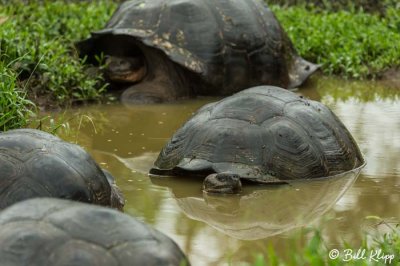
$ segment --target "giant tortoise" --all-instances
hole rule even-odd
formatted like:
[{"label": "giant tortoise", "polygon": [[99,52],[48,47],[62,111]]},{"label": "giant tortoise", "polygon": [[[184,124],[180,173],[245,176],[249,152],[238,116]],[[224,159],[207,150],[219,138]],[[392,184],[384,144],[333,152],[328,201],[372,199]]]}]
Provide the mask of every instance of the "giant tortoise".
[{"label": "giant tortoise", "polygon": [[116,185],[114,179],[111,174],[101,169],[89,154],[77,145],[66,142],[57,137],[43,131],[32,129],[16,129],[0,133],[0,210],[16,202],[35,197],[55,197],[80,201],[122,209],[124,202],[122,194]]},{"label": "giant tortoise", "polygon": [[126,83],[127,88],[123,93],[121,98],[124,103],[144,103],[169,101],[179,98],[197,95],[229,95],[249,87],[259,85],[274,85],[293,89],[301,84],[319,67],[299,57],[292,43],[274,15],[264,2],[260,0],[143,0],[130,0],[122,3],[107,24],[104,29],[92,33],[91,37],[76,44],[81,57],[87,57],[88,61],[94,63],[104,54],[106,59],[106,72],[111,82]]},{"label": "giant tortoise", "polygon": [[237,193],[243,180],[261,183],[287,183],[291,181],[327,177],[339,174],[361,166],[365,162],[355,141],[349,132],[332,111],[321,103],[310,100],[284,89],[271,86],[258,86],[240,92],[215,103],[208,104],[195,113],[173,136],[161,151],[150,173],[154,175],[179,176],[195,176],[206,177],[204,184],[204,190],[210,192]]},{"label": "giant tortoise", "polygon": [[59,266],[63,265],[76,266],[142,266],[151,265],[170,266],[189,265],[188,261],[182,251],[172,240],[162,233],[127,215],[112,209],[73,201],[51,198],[40,198],[23,201],[7,208],[0,213],[0,251],[1,265],[14,266]]}]

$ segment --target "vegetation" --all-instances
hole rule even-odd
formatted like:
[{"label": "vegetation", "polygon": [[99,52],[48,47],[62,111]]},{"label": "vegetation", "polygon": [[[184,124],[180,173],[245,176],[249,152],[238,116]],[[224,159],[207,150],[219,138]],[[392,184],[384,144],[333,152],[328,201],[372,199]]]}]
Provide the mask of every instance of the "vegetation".
[{"label": "vegetation", "polygon": [[[293,247],[288,258],[285,259],[278,256],[272,245],[264,253],[268,255],[259,254],[255,256],[253,266],[296,266],[305,265],[322,266],[326,265],[333,266],[352,265],[356,266],[383,265],[399,265],[400,261],[400,227],[391,228],[390,233],[381,234],[372,238],[372,242],[365,238],[361,246],[356,248],[352,247],[345,243],[340,248],[331,248],[326,246],[320,231],[313,229],[309,232],[313,235],[305,247],[299,250],[299,247]],[[336,249],[339,253],[335,253]],[[371,236],[367,234],[368,238]]]},{"label": "vegetation", "polygon": [[17,87],[16,80],[17,74],[13,71],[8,66],[4,64],[0,56],[0,131],[4,131],[12,128],[16,128],[25,126],[28,122],[29,116],[33,114],[31,110],[34,106],[33,103],[26,99],[26,95],[21,89]]},{"label": "vegetation", "polygon": [[323,65],[322,70],[326,74],[358,79],[379,77],[384,71],[392,67],[400,66],[400,10],[391,7],[387,8],[387,15],[383,17],[358,11],[344,11],[332,12],[298,6],[283,8],[274,5],[272,8],[301,55],[309,60]]},{"label": "vegetation", "polygon": [[79,59],[74,48],[74,42],[89,36],[91,30],[101,28],[114,10],[115,4],[102,0],[95,3],[85,2],[67,4],[60,1],[29,1],[28,5],[20,1],[11,1],[12,4],[0,5],[0,11],[2,22],[0,33],[0,52],[2,56],[3,63],[18,74],[15,83],[20,84],[34,101],[39,102],[44,96],[46,103],[53,102],[60,104],[98,99],[104,89],[104,82],[101,75],[91,76],[85,71],[84,60]]},{"label": "vegetation", "polygon": [[325,10],[334,12],[340,10],[358,10],[376,14],[384,15],[388,7],[396,8],[400,8],[400,3],[396,0],[338,0],[334,1],[328,0],[267,0],[266,2],[270,4],[278,4],[282,6],[304,5],[310,8],[316,8],[320,10]]}]

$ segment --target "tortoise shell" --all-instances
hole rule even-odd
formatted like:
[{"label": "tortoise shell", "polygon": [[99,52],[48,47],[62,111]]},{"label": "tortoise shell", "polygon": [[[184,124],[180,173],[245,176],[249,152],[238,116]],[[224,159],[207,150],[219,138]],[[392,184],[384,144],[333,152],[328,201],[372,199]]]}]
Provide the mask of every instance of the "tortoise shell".
[{"label": "tortoise shell", "polygon": [[[79,146],[65,142],[55,136],[38,130],[30,129],[18,129],[0,133],[0,209],[4,208],[16,202],[35,197],[53,197],[69,199],[102,205],[120,208],[123,206],[113,206],[123,204],[123,202],[115,202],[112,198],[115,185],[113,180],[108,181],[105,174],[88,153]],[[110,174],[109,179],[113,179]]]},{"label": "tortoise shell", "polygon": [[257,182],[270,183],[279,183],[291,180],[326,177],[348,171],[363,164],[363,158],[355,141],[343,124],[328,108],[319,102],[308,100],[292,92],[277,87],[267,86],[260,86],[245,90],[218,102],[206,105],[202,108],[178,130],[162,150],[150,173],[157,175],[197,175],[204,176],[213,173],[229,172],[239,174],[242,178]]},{"label": "tortoise shell", "polygon": [[[292,88],[300,85],[319,67],[301,58],[297,53],[290,40],[274,15],[264,2],[259,0],[251,0],[247,1],[237,0],[131,0],[121,4],[103,30],[93,32],[91,38],[79,43],[78,48],[82,54],[91,57],[102,52],[113,55],[136,54],[131,50],[140,49],[144,46],[154,48],[164,53],[171,60],[197,76],[207,85],[195,89],[195,94],[206,95],[227,95],[252,86],[261,85],[275,85],[287,88]],[[126,44],[126,39],[120,39],[121,36],[127,36],[141,45]],[[151,67],[152,58],[147,58],[147,65]]]},{"label": "tortoise shell", "polygon": [[133,218],[116,210],[88,204],[53,198],[39,198],[24,201],[7,208],[0,213],[0,254],[2,265],[15,266],[29,265],[34,266],[72,265],[99,266],[157,265],[189,265],[180,263],[188,260],[177,245],[169,238],[160,232]]}]

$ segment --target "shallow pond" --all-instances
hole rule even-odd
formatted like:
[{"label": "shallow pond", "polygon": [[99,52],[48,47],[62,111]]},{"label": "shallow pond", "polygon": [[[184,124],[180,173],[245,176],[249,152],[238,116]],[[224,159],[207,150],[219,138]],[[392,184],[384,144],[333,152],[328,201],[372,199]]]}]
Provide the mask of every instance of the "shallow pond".
[{"label": "shallow pond", "polygon": [[264,253],[272,244],[279,255],[286,256],[310,237],[303,226],[314,225],[320,228],[328,245],[333,247],[345,239],[355,247],[360,246],[363,231],[387,230],[384,225],[374,226],[379,221],[370,217],[379,217],[390,223],[400,223],[400,91],[386,88],[372,82],[348,82],[322,77],[311,80],[307,87],[296,92],[315,100],[321,101],[330,107],[344,123],[357,141],[368,163],[356,181],[353,174],[326,180],[269,187],[259,186],[246,187],[241,196],[225,197],[202,196],[200,180],[181,178],[149,178],[147,172],[163,146],[176,130],[200,107],[217,98],[205,98],[169,104],[129,107],[118,105],[89,106],[58,113],[48,114],[56,121],[69,121],[57,131],[62,138],[79,144],[86,148],[100,164],[115,176],[127,199],[125,212],[149,223],[175,240],[189,257],[193,265],[221,265],[253,262],[255,253]]}]

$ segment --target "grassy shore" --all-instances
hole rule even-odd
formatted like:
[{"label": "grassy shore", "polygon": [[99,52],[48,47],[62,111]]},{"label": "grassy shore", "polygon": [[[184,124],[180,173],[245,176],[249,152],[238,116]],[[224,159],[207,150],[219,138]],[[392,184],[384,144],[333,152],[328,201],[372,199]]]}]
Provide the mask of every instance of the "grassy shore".
[{"label": "grassy shore", "polygon": [[41,3],[37,1],[29,1],[28,5],[18,1],[14,1],[10,4],[0,6],[0,15],[3,19],[0,30],[0,52],[4,65],[17,74],[15,82],[17,87],[23,88],[30,99],[36,103],[54,106],[99,99],[105,88],[105,83],[101,75],[90,75],[85,69],[84,61],[78,58],[74,43],[89,36],[91,30],[100,29],[109,18],[117,5],[104,0],[104,1],[72,3],[67,4],[60,1],[45,1]]},{"label": "grassy shore", "polygon": [[388,7],[386,11],[386,16],[382,17],[376,14],[371,14],[360,11],[342,11],[333,12],[325,11],[315,8],[306,8],[302,6],[296,6],[285,8],[277,6],[271,6],[275,13],[301,55],[309,60],[323,65],[322,70],[326,75],[338,75],[345,78],[363,79],[380,77],[385,71],[400,65],[400,9]]},{"label": "grassy shore", "polygon": [[33,116],[34,104],[26,98],[26,93],[17,86],[17,73],[10,68],[9,65],[5,65],[0,56],[0,132],[7,130],[11,128],[15,128],[24,127],[28,122],[29,118]]},{"label": "grassy shore", "polygon": [[[8,123],[2,129],[17,127],[27,122],[21,121],[27,112],[23,107],[32,108],[32,103],[20,100],[27,98],[39,106],[54,107],[89,101],[98,101],[103,96],[107,85],[100,73],[90,74],[83,60],[78,58],[74,43],[89,36],[90,31],[102,28],[116,8],[117,4],[108,0],[71,2],[61,1],[24,1],[15,0],[0,2],[0,54],[4,76],[11,82],[19,101],[11,104],[20,110],[21,115],[13,116],[16,120]],[[300,6],[282,7],[274,4],[273,9],[301,55],[309,60],[323,65],[322,69],[325,74],[360,79],[379,77],[386,70],[400,65],[400,11],[394,7],[385,7],[385,17],[357,10],[331,12],[304,5]],[[3,105],[8,103],[1,102],[3,124],[5,124],[5,113],[9,113]]]}]

